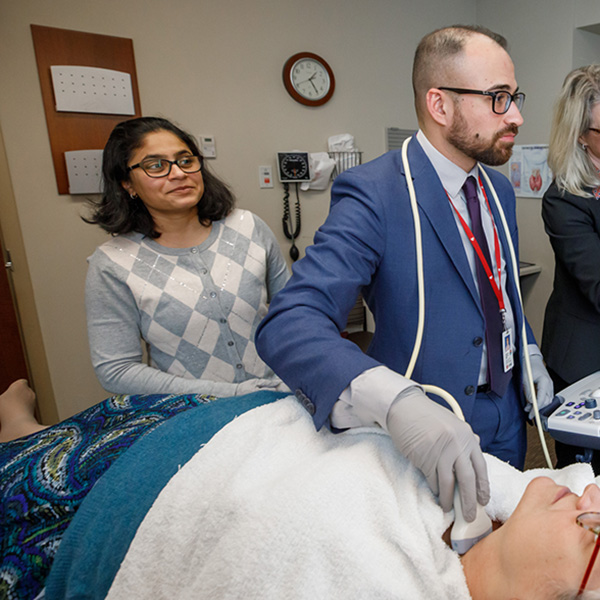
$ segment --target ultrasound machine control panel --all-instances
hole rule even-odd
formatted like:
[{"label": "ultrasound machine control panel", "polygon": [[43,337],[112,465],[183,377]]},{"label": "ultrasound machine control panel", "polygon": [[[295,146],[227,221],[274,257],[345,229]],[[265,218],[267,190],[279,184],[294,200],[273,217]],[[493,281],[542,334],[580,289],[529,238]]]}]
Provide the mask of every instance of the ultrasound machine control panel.
[{"label": "ultrasound machine control panel", "polygon": [[600,370],[571,385],[558,393],[555,397],[551,405],[540,411],[544,428],[555,439],[566,444],[592,449],[600,449]]}]

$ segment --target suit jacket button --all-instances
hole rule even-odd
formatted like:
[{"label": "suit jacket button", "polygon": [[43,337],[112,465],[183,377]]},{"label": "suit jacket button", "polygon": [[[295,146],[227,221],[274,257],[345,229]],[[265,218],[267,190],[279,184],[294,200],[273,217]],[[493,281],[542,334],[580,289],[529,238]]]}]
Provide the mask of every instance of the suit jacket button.
[{"label": "suit jacket button", "polygon": [[473,340],[473,345],[476,347],[480,347],[483,343],[483,338],[479,337],[475,337]]},{"label": "suit jacket button", "polygon": [[474,386],[470,385],[466,387],[464,391],[466,395],[470,396],[474,394],[475,390]]},{"label": "suit jacket button", "polygon": [[315,415],[316,408],[313,402],[298,388],[295,392],[296,397],[311,416]]}]

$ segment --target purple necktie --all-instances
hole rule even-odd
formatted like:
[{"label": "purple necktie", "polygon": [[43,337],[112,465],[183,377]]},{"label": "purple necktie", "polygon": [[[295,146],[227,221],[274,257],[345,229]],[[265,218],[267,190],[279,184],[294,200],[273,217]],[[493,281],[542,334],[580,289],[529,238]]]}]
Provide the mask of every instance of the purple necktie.
[{"label": "purple necktie", "polygon": [[[488,373],[488,382],[492,391],[500,396],[504,395],[512,372],[504,372],[502,350],[502,342],[503,324],[498,301],[489,279],[481,262],[476,253],[475,260],[481,303],[486,325],[485,332],[487,351]],[[477,193],[477,184],[474,176],[469,176],[462,188],[466,198],[468,211],[471,219],[471,230],[477,241],[490,268],[493,272],[493,267],[490,257],[487,241],[484,233],[481,219],[480,206]]]}]

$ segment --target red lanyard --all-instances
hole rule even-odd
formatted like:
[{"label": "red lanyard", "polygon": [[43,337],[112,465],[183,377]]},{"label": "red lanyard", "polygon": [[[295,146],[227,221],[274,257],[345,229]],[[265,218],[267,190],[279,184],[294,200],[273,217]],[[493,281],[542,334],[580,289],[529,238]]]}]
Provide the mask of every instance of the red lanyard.
[{"label": "red lanyard", "polygon": [[480,246],[468,225],[459,212],[452,201],[448,193],[446,192],[451,205],[455,212],[461,224],[483,267],[494,292],[497,298],[499,306],[501,312],[505,312],[505,308],[501,286],[501,267],[500,246],[497,232],[486,192],[481,182],[480,178],[478,178],[479,186],[483,194],[492,223],[494,238],[494,247],[498,278],[497,284],[492,272],[491,267],[488,263],[482,251]]}]

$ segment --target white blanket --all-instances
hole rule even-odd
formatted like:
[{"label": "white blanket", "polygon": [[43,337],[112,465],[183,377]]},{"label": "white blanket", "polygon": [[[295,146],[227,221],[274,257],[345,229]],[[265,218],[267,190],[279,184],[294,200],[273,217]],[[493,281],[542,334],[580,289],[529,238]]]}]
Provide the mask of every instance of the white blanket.
[{"label": "white blanket", "polygon": [[[470,598],[459,558],[440,539],[453,517],[442,512],[420,473],[399,455],[388,436],[376,429],[361,429],[334,435],[325,429],[317,433],[308,414],[292,397],[249,411],[226,426],[169,481],[142,523],[109,593],[109,600],[130,600],[150,598],[223,600],[243,598],[283,600],[350,599],[462,600]],[[550,473],[546,470],[522,474],[494,458],[489,460],[493,499],[489,506],[491,515],[506,518],[514,508],[528,481],[535,475]],[[577,493],[593,479],[589,465],[575,465],[554,474]]]}]

